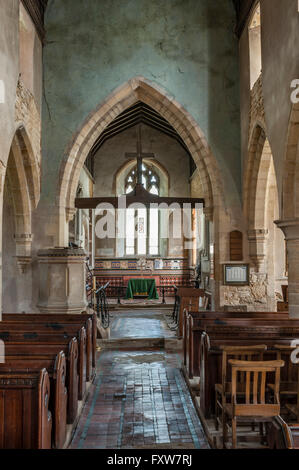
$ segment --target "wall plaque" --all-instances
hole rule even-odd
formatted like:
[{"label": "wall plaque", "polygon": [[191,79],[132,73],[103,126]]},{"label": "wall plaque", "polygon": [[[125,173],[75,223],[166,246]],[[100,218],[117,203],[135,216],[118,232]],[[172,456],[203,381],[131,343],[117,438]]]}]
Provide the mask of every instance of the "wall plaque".
[{"label": "wall plaque", "polygon": [[249,283],[249,265],[247,264],[224,264],[223,267],[224,271],[223,276],[224,281],[224,285],[236,285],[240,286],[248,285]]}]

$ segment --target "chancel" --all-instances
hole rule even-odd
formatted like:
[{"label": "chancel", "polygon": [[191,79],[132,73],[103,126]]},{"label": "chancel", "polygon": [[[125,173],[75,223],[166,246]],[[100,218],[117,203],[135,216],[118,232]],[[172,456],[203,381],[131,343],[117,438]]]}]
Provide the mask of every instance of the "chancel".
[{"label": "chancel", "polygon": [[121,449],[175,449],[179,459],[181,449],[298,449],[299,389],[298,339],[299,335],[299,208],[298,204],[299,112],[297,85],[299,78],[299,4],[294,0],[108,0],[0,0],[0,225],[1,229],[0,352],[0,449],[118,449],[105,463],[141,467],[142,458],[121,456]]}]

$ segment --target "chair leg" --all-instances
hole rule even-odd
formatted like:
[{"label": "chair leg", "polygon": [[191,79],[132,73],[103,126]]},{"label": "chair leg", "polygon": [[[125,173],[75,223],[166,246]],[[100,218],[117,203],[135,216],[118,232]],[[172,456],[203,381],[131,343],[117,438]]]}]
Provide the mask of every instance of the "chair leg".
[{"label": "chair leg", "polygon": [[264,440],[264,429],[262,421],[259,426],[260,430],[260,442],[263,446]]},{"label": "chair leg", "polygon": [[224,450],[226,448],[227,434],[227,428],[226,415],[224,411],[222,411],[222,425],[223,431],[222,435],[223,441],[223,446]]},{"label": "chair leg", "polygon": [[218,414],[217,395],[217,390],[215,393],[215,426],[217,432],[219,429]]},{"label": "chair leg", "polygon": [[237,421],[236,417],[233,417],[232,420],[232,448],[235,449],[237,448]]}]

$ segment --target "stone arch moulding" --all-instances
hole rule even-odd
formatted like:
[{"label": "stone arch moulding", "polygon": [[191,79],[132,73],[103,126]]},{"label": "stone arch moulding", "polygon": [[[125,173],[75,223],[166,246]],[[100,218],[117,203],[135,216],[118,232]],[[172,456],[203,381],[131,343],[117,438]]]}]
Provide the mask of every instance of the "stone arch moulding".
[{"label": "stone arch moulding", "polygon": [[268,191],[270,190],[271,178],[273,178],[273,182],[275,186],[275,196],[278,207],[277,181],[271,149],[267,138],[265,129],[259,121],[255,123],[249,144],[247,162],[244,177],[244,191],[243,195],[244,205],[244,215],[247,222],[249,247],[249,256],[253,263],[259,271],[265,269],[266,253],[267,241],[269,234],[267,215],[268,207]]},{"label": "stone arch moulding", "polygon": [[19,267],[24,272],[26,265],[30,262],[31,256],[32,232],[32,212],[37,206],[40,195],[40,180],[39,167],[36,161],[29,137],[23,124],[18,126],[12,141],[4,178],[6,178],[10,189],[14,209],[15,229],[16,254]]},{"label": "stone arch moulding", "polygon": [[290,117],[284,166],[283,175],[283,186],[282,209],[282,219],[284,220],[299,219],[299,103],[293,105]]},{"label": "stone arch moulding", "polygon": [[101,105],[90,114],[67,149],[61,166],[58,190],[59,212],[59,245],[64,246],[66,242],[65,238],[64,227],[74,214],[74,202],[81,169],[92,146],[103,130],[124,110],[138,101],[144,102],[161,114],[174,128],[185,142],[199,170],[207,209],[220,204],[224,201],[223,184],[218,165],[204,135],[196,122],[188,112],[171,96],[162,89],[142,76],[139,76],[131,79],[123,85],[114,90]]},{"label": "stone arch moulding", "polygon": [[[259,181],[259,177],[266,181],[271,161],[271,149],[264,129],[260,123],[256,122],[250,138],[248,150],[248,156],[244,174],[244,192],[243,196],[244,204],[244,214],[248,222],[249,229],[255,229],[257,224],[259,225],[265,225],[265,221],[262,214],[257,218],[257,191],[260,189],[265,194],[266,190],[266,186],[259,188]],[[263,168],[261,169],[261,164],[262,160],[266,160],[264,162]],[[262,170],[262,175],[259,170]]]},{"label": "stone arch moulding", "polygon": [[16,129],[11,148],[17,148],[20,153],[22,157],[22,163],[24,168],[26,180],[29,196],[31,203],[31,210],[36,209],[40,198],[40,166],[38,160],[31,144],[31,141],[24,124],[19,122]]}]

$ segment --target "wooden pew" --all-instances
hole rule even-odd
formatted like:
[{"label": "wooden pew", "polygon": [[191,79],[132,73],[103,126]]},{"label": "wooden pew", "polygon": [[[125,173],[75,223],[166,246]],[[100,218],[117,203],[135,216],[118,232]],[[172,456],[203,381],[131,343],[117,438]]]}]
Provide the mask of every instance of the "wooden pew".
[{"label": "wooden pew", "polygon": [[[92,363],[92,358],[90,348],[89,352],[88,362],[87,360],[87,345],[86,330],[84,326],[70,324],[70,328],[64,327],[65,324],[37,322],[20,321],[18,322],[2,321],[0,324],[0,337],[4,342],[13,341],[49,342],[53,342],[57,344],[65,345],[70,341],[72,337],[76,336],[78,341],[79,360],[79,400],[83,399],[86,388],[86,382],[87,378],[90,378]],[[91,326],[91,321],[89,318],[88,323],[89,327]],[[91,336],[91,330],[89,329],[89,339]]]},{"label": "wooden pew", "polygon": [[31,372],[36,371],[38,372],[45,367],[49,375],[50,383],[50,391],[49,408],[51,412],[53,421],[52,432],[53,447],[57,449],[62,449],[65,443],[66,439],[67,413],[67,391],[65,386],[66,374],[66,362],[64,353],[61,351],[52,357],[33,356],[23,357],[10,355],[6,351],[5,358],[5,363],[0,365],[0,373],[30,371]]},{"label": "wooden pew", "polygon": [[244,313],[240,312],[189,312],[185,309],[184,316],[183,341],[184,361],[183,363],[187,374],[189,378],[193,378],[193,376],[199,376],[200,352],[200,342],[201,334],[205,329],[205,320],[210,320],[215,322],[216,324],[223,320],[228,322],[228,319],[238,319],[242,320],[249,319],[264,319],[267,321],[273,320],[274,321],[288,319],[288,313],[266,312],[248,312]]},{"label": "wooden pew", "polygon": [[269,448],[278,450],[285,449],[299,449],[299,424],[292,424],[288,425],[280,416],[277,416],[267,428],[267,439]]},{"label": "wooden pew", "polygon": [[39,316],[31,315],[27,314],[19,315],[19,319],[7,320],[9,314],[6,314],[0,325],[1,325],[0,332],[7,326],[10,331],[18,330],[34,334],[36,332],[45,332],[61,334],[67,337],[78,336],[82,326],[84,326],[86,333],[86,355],[87,359],[86,368],[86,373],[87,381],[91,381],[93,378],[95,373],[95,369],[93,365],[95,361],[94,334],[93,325],[93,320],[90,316],[84,319],[81,319],[81,315],[76,315],[81,320],[75,321],[66,321],[57,319],[57,321],[53,321],[48,315],[46,319]]},{"label": "wooden pew", "polygon": [[66,359],[66,384],[68,396],[67,405],[67,424],[72,424],[77,416],[78,408],[78,393],[79,389],[78,362],[78,343],[76,338],[72,338],[69,342],[64,345],[50,343],[33,343],[29,341],[25,342],[7,342],[5,346],[5,355],[6,359],[12,357],[16,360],[23,360],[30,364],[35,362],[42,364],[43,360],[45,365],[47,360],[52,360],[60,351],[64,352]]},{"label": "wooden pew", "polygon": [[[84,326],[88,330],[87,326],[87,322],[90,318],[92,322],[92,365],[94,369],[96,366],[96,350],[97,346],[96,342],[97,338],[97,319],[96,314],[88,314],[83,312],[80,314],[27,314],[2,314],[2,321],[20,321],[20,320],[29,322],[44,321],[48,320],[52,323],[57,323],[61,324],[64,323]],[[87,333],[87,344],[89,341],[89,336]]]},{"label": "wooden pew", "polygon": [[268,348],[265,358],[269,354],[273,356],[273,350],[276,343],[289,344],[294,338],[298,338],[299,332],[299,321],[293,320],[277,322],[271,324],[270,322],[257,325],[252,321],[248,320],[243,320],[243,324],[235,325],[220,325],[207,326],[201,336],[200,349],[200,407],[202,416],[206,418],[210,417],[213,413],[214,402],[215,384],[221,382],[221,345],[245,345],[266,344]]},{"label": "wooden pew", "polygon": [[[23,348],[30,354],[33,345],[38,345],[41,353],[47,351],[56,353],[62,349],[65,353],[68,348],[69,343],[73,337],[62,334],[53,334],[46,332],[41,332],[36,330],[33,332],[23,331],[7,330],[7,324],[4,329],[1,321],[0,323],[0,338],[5,342],[5,348],[7,348],[10,343],[18,344],[23,343]],[[86,390],[86,331],[84,327],[81,327],[77,336],[78,346],[78,399],[83,400]]]},{"label": "wooden pew", "polygon": [[40,371],[16,372],[0,372],[0,449],[51,449],[51,444],[52,416],[48,408],[50,395],[50,381],[46,368]]},{"label": "wooden pew", "polygon": [[178,329],[178,336],[181,337],[183,333],[183,321],[184,323],[183,313],[185,309],[194,310],[198,309],[199,302],[199,298],[202,297],[204,298],[206,295],[204,289],[199,289],[186,287],[182,287],[178,289],[177,294],[180,300],[179,320]]}]

